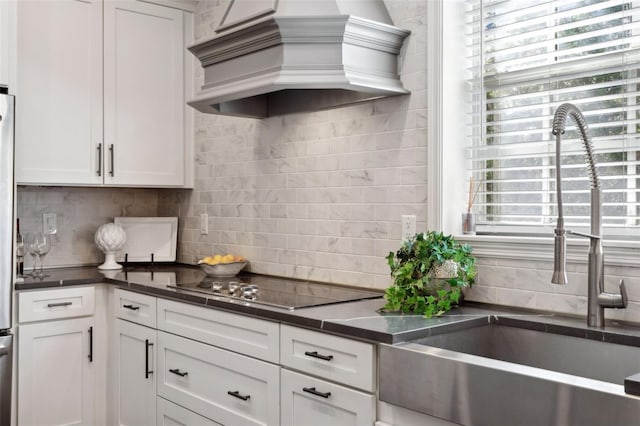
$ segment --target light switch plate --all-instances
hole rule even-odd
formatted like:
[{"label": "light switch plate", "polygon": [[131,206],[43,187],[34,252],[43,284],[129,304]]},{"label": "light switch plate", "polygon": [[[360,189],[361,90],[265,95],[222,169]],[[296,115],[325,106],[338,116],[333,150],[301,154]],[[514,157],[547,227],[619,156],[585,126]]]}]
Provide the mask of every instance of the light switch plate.
[{"label": "light switch plate", "polygon": [[204,235],[208,234],[208,213],[204,213],[200,215],[200,235]]}]

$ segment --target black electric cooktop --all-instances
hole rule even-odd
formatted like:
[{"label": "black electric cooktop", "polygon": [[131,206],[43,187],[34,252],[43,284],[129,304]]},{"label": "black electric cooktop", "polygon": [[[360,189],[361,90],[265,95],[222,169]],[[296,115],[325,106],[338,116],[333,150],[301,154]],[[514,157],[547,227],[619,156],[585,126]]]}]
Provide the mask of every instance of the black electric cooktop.
[{"label": "black electric cooktop", "polygon": [[252,274],[242,274],[231,278],[217,278],[206,276],[200,280],[166,285],[167,287],[180,290],[202,293],[222,299],[228,299],[272,306],[291,310],[316,306],[367,299],[373,299],[382,297],[382,292],[317,282]]}]

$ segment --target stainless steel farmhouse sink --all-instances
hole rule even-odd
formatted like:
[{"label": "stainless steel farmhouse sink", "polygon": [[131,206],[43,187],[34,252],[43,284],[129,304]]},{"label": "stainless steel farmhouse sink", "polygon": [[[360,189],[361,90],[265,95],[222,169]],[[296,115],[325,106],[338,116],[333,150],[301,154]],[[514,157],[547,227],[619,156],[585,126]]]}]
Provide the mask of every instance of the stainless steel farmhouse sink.
[{"label": "stainless steel farmhouse sink", "polygon": [[640,423],[640,397],[625,393],[625,379],[640,372],[640,351],[638,335],[618,334],[602,330],[546,323],[537,316],[533,322],[525,318],[489,316],[485,321],[469,321],[467,326],[458,326],[455,330],[395,345],[381,345],[379,359],[381,400],[466,425],[635,425]]}]

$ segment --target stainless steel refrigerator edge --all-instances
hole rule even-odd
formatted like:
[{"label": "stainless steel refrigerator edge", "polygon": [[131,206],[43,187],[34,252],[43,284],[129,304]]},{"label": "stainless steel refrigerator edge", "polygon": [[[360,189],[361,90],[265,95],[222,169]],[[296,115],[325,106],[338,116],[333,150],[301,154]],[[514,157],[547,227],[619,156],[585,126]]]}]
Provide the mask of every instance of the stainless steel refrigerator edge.
[{"label": "stainless steel refrigerator edge", "polygon": [[0,426],[10,425],[11,419],[11,406],[13,337],[10,332],[12,315],[11,307],[14,271],[13,251],[14,207],[14,124],[15,98],[3,93],[0,86]]}]

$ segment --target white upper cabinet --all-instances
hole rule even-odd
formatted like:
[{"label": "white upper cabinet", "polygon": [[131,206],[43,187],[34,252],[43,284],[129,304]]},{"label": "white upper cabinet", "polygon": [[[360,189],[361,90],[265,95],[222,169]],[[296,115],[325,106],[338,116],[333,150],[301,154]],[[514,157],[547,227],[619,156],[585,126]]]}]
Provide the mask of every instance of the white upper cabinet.
[{"label": "white upper cabinet", "polygon": [[0,1],[0,85],[12,88],[11,79],[11,75],[10,64],[13,62],[12,51],[14,44],[10,41],[15,38],[14,29],[15,18],[12,16],[15,10],[15,3],[7,1]]},{"label": "white upper cabinet", "polygon": [[54,1],[34,1],[18,1],[17,20],[17,48],[16,157],[16,179],[17,183],[101,184],[98,147],[102,140],[102,6],[101,0],[84,1],[68,0]]},{"label": "white upper cabinet", "polygon": [[191,154],[185,143],[185,45],[190,39],[192,14],[178,9],[140,1],[64,0],[32,0],[18,3],[17,16],[17,78],[16,181],[20,184],[162,187],[181,187],[185,185],[185,155]]},{"label": "white upper cabinet", "polygon": [[183,66],[184,58],[183,11],[141,2],[123,1],[108,1],[104,3],[105,69],[105,143],[107,159],[106,183],[127,185],[133,183],[143,186],[161,186],[182,185],[184,180],[183,115],[184,111]]}]

